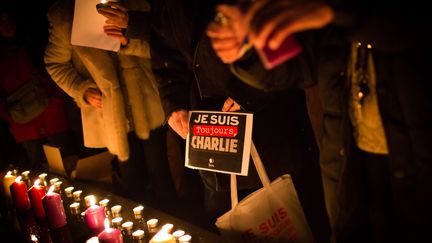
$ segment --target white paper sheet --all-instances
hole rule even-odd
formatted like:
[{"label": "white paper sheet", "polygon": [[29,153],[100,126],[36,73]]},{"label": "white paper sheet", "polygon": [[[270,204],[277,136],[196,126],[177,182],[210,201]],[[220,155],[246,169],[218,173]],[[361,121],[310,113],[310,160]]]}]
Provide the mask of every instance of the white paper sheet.
[{"label": "white paper sheet", "polygon": [[96,8],[96,4],[100,3],[100,0],[75,0],[75,7],[71,39],[71,44],[73,45],[91,47],[106,50],[114,51],[118,51],[120,47],[120,42],[116,39],[108,36],[104,33],[103,28],[105,24],[106,18],[97,12]]}]

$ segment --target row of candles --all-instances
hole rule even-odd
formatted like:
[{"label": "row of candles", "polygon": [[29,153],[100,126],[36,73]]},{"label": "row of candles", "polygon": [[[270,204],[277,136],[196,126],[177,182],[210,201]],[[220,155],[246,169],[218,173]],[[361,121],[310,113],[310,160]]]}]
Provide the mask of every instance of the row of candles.
[{"label": "row of candles", "polygon": [[[45,179],[47,175],[46,173],[40,174],[32,186],[27,191],[27,184],[30,184],[29,175],[30,171],[26,171],[17,176],[17,172],[9,171],[3,178],[4,193],[9,204],[13,204],[18,213],[32,210],[36,218],[45,218],[50,229],[57,229],[67,225],[66,214],[63,205],[63,201],[59,193],[61,188],[62,182],[57,178],[50,179],[50,189],[46,192],[45,187],[47,184]],[[109,212],[108,208],[109,199],[100,200],[97,206],[95,195],[89,195],[84,198],[87,209],[81,214],[84,218],[87,226],[95,236],[90,238],[87,242],[119,243],[123,243],[123,237],[120,229],[122,229],[135,240],[141,242],[145,237],[145,233],[143,229],[139,229],[133,232],[133,222],[129,221],[123,223],[123,218],[121,218],[121,205],[114,205]],[[184,243],[191,242],[192,237],[188,235],[182,230],[173,231],[174,226],[170,224],[163,225],[161,230],[157,231],[158,219],[150,219],[146,223],[149,232],[156,233],[149,242],[152,243],[174,243],[179,242]],[[80,214],[80,205],[82,190],[73,191],[75,187],[68,187],[63,190],[67,197],[73,198],[75,202],[69,205],[70,211],[72,215]],[[138,206],[133,209],[135,219],[142,219],[143,206]],[[110,227],[109,219],[106,217],[110,212],[113,218],[111,222],[114,228]]]}]

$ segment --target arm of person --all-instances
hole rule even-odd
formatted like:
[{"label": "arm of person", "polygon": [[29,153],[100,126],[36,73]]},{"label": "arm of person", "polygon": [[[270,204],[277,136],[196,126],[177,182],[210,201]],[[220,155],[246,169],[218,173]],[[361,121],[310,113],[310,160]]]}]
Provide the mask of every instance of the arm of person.
[{"label": "arm of person", "polygon": [[119,53],[126,55],[131,55],[148,58],[150,57],[150,48],[148,43],[150,38],[150,21],[149,6],[147,2],[143,1],[137,7],[128,3],[109,2],[103,7],[98,10],[100,14],[107,18],[104,28],[104,32],[109,36],[117,39],[122,43]]},{"label": "arm of person", "polygon": [[70,43],[71,27],[71,19],[68,20],[64,14],[66,6],[58,4],[53,5],[48,14],[48,18],[50,23],[49,32],[49,40],[45,52],[44,60],[46,65],[47,70],[51,77],[61,89],[62,89],[77,102],[79,106],[84,106],[91,105],[84,99],[84,95],[88,88],[98,89],[96,85],[92,80],[84,79],[75,69],[72,62],[72,47]]},{"label": "arm of person", "polygon": [[188,66],[186,59],[175,43],[172,38],[166,38],[166,35],[161,35],[159,31],[161,28],[152,28],[151,42],[151,56],[152,70],[155,76],[164,111],[167,118],[168,123],[181,137],[186,138],[188,130],[187,122],[188,118],[187,110],[190,110],[190,92],[194,77]]},{"label": "arm of person", "polygon": [[[307,87],[315,83],[311,66],[313,63],[313,42],[311,35],[306,34],[300,37],[304,51],[298,56],[270,70],[266,69],[256,52],[255,48],[249,48],[247,52],[242,51],[243,40],[252,33],[255,27],[251,25],[255,19],[254,13],[262,14],[256,6],[252,6],[244,15],[237,6],[221,5],[217,7],[217,11],[225,16],[228,20],[228,24],[224,25],[218,25],[211,23],[207,28],[207,34],[211,39],[213,48],[222,61],[229,64],[234,75],[247,84],[257,89],[267,91],[278,91],[286,89],[294,89]],[[255,46],[255,41],[260,41],[257,37],[249,42]],[[281,12],[281,16],[285,16],[283,10],[277,9]],[[251,32],[247,31],[243,29],[250,29]],[[267,1],[256,1],[262,3]],[[263,14],[268,17],[268,14]]]}]

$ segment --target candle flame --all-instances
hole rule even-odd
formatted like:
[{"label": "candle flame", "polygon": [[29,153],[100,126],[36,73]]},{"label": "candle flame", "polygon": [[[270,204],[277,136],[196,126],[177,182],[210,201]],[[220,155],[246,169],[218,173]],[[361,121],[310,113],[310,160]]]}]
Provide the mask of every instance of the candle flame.
[{"label": "candle flame", "polygon": [[51,186],[50,187],[47,193],[48,194],[54,193],[53,192],[55,188],[55,186],[53,185]]},{"label": "candle flame", "polygon": [[105,218],[104,223],[104,225],[105,229],[109,229],[110,228],[110,224],[108,218]]},{"label": "candle flame", "polygon": [[38,180],[35,180],[34,185],[35,186],[41,185],[40,184],[40,179],[36,179]]},{"label": "candle flame", "polygon": [[90,195],[89,200],[89,206],[92,206],[96,204],[96,200],[94,196],[92,195]]},{"label": "candle flame", "polygon": [[13,175],[12,174],[12,171],[8,171],[6,175],[9,176]]},{"label": "candle flame", "polygon": [[19,176],[15,179],[15,182],[18,182],[16,183],[20,182],[22,177],[20,176]]}]

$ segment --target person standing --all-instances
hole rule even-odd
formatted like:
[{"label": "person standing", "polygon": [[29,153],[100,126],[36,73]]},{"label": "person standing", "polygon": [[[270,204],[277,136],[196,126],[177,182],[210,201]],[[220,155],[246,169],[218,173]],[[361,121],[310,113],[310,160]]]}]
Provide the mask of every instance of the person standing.
[{"label": "person standing", "polygon": [[[120,163],[122,181],[124,185],[122,192],[129,196],[138,200],[153,200],[157,202],[171,200],[175,195],[166,155],[166,129],[162,126],[165,119],[150,67],[148,43],[141,40],[129,40],[129,43],[123,43],[122,47],[118,53],[87,47],[71,45],[70,40],[72,28],[74,2],[69,0],[60,0],[49,9],[50,32],[49,43],[45,52],[45,59],[46,67],[55,82],[67,93],[74,98],[81,111],[85,147],[106,147],[111,153],[116,155]],[[143,1],[130,1],[129,4],[140,11],[148,11],[148,4]]]},{"label": "person standing", "polygon": [[[215,15],[214,8],[219,1],[183,1],[160,0],[152,2],[152,27],[151,42],[152,66],[158,82],[160,93],[168,123],[184,139],[188,132],[187,112],[192,109],[221,111],[242,111],[254,113],[253,140],[271,180],[286,173],[291,174],[307,219],[317,242],[329,242],[329,228],[324,205],[320,172],[318,164],[318,150],[306,108],[304,92],[298,89],[276,93],[267,93],[245,85],[230,72],[229,67],[220,61],[213,50],[209,39],[205,34],[205,28]],[[213,220],[230,209],[229,176],[219,173],[200,171],[200,175],[205,187],[205,206]],[[241,198],[262,186],[252,165],[248,177],[239,177],[238,182]],[[301,76],[296,64],[287,70],[293,71],[288,76],[297,82]]]},{"label": "person standing", "polygon": [[[248,30],[223,29],[211,28],[214,42],[218,42],[217,36],[225,31],[231,33],[235,40],[241,40],[248,31],[252,45],[258,49],[268,45],[270,49],[277,49],[288,35],[294,35],[298,38],[307,32],[314,33],[316,38],[311,43],[302,42],[305,48],[311,49],[315,57],[313,64],[324,108],[324,121],[320,163],[322,170],[326,202],[335,242],[420,242],[428,238],[428,220],[432,214],[432,194],[431,187],[432,159],[431,147],[432,123],[432,104],[428,97],[432,87],[428,73],[431,67],[429,45],[431,38],[423,34],[430,24],[425,4],[418,2],[393,1],[390,5],[384,1],[375,2],[363,1],[258,1],[244,14],[237,14],[240,18],[229,13],[242,13],[237,9],[228,8],[227,14]],[[272,73],[283,70],[293,59],[270,71],[259,65],[259,59],[255,59],[255,69],[250,69],[251,63],[246,56],[236,55],[241,44],[237,42],[232,49],[217,50],[218,55],[228,63],[232,63],[232,71],[246,83],[259,89],[268,91],[289,89],[293,85],[288,78],[261,79],[262,75],[272,78]],[[252,48],[249,57],[256,55]]]},{"label": "person standing", "polygon": [[[62,155],[67,156],[75,154],[75,144],[69,120],[64,106],[65,98],[64,93],[52,82],[43,65],[43,57],[40,51],[46,41],[43,37],[37,38],[29,34],[29,27],[20,22],[17,6],[11,3],[1,5],[0,42],[0,70],[2,74],[0,78],[0,117],[7,121],[16,142],[22,145],[26,153],[27,163],[20,163],[20,166],[27,167],[31,169],[48,169],[43,149],[43,143],[61,147]],[[24,109],[32,106],[33,110]],[[7,163],[17,163],[15,160]]]}]

